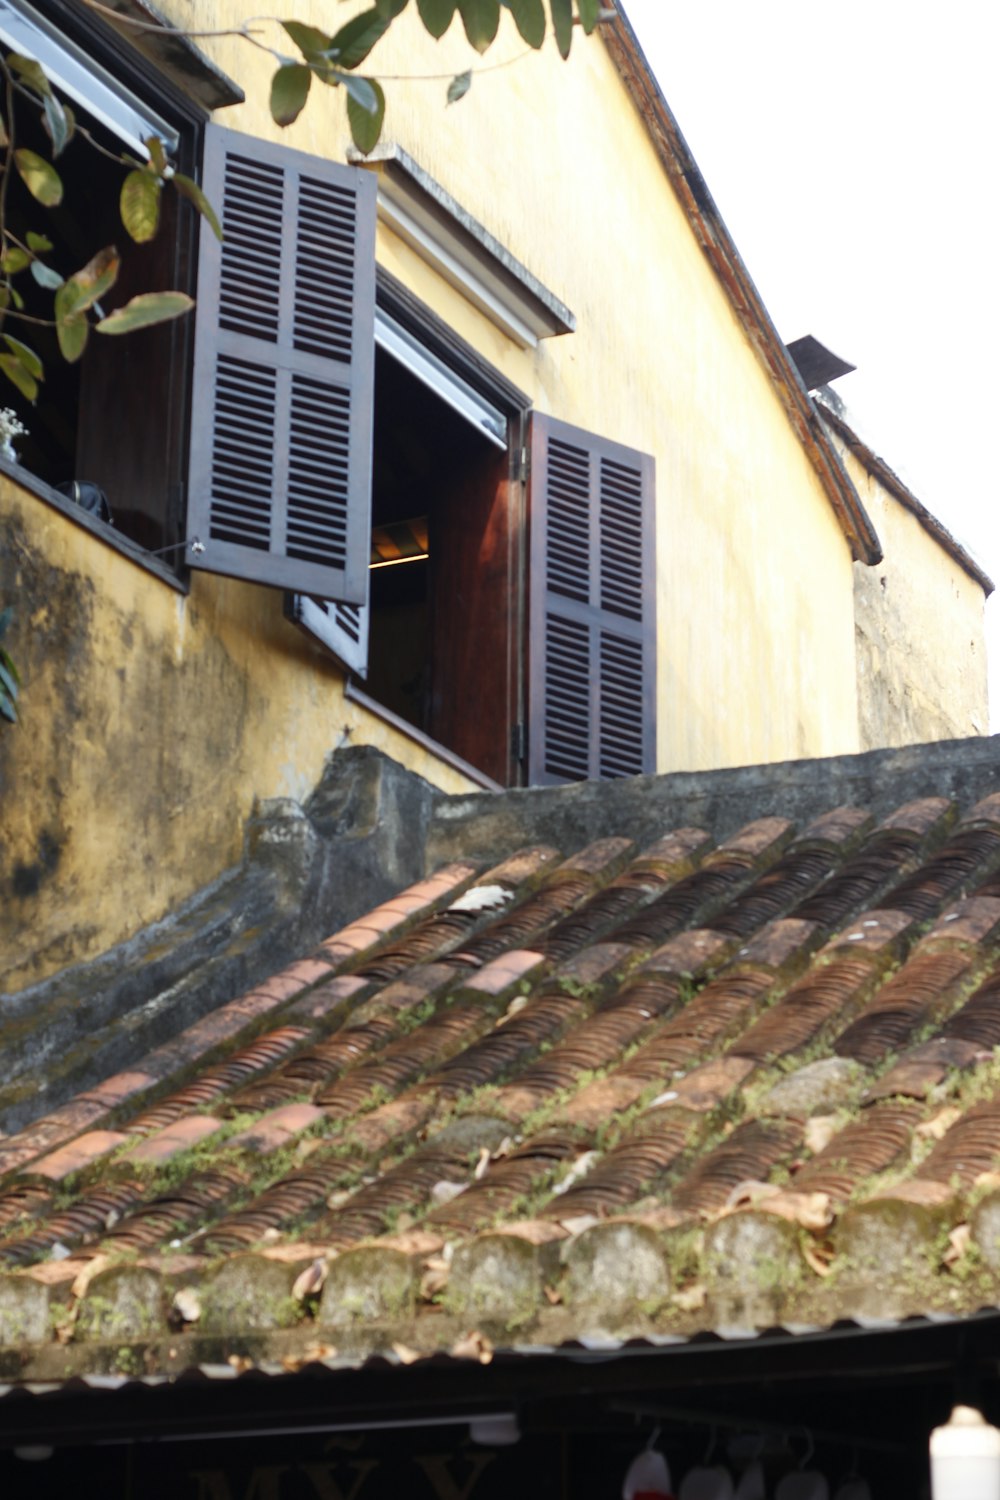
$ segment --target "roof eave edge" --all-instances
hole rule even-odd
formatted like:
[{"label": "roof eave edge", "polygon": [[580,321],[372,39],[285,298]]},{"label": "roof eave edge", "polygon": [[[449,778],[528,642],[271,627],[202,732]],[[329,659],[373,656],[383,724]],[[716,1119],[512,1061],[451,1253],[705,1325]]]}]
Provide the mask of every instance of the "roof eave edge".
[{"label": "roof eave edge", "polygon": [[648,130],[672,186],[738,318],[772,379],[791,423],[823,485],[850,548],[853,559],[874,566],[883,556],[877,533],[830,440],[815,415],[811,400],[706,186],[692,154],[658,84],[620,1],[615,20],[599,27],[602,40]]}]

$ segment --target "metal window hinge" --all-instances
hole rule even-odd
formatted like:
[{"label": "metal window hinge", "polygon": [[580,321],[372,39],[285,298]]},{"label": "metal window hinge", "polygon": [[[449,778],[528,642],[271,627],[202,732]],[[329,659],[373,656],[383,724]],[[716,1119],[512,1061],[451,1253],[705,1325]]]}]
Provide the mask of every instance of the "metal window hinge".
[{"label": "metal window hinge", "polygon": [[526,446],[521,448],[518,458],[517,469],[517,480],[522,484],[527,484],[530,472],[530,457],[529,450]]},{"label": "metal window hinge", "polygon": [[510,739],[510,753],[514,761],[519,763],[525,760],[527,753],[527,739],[526,726],[524,722],[519,722],[512,725]]}]

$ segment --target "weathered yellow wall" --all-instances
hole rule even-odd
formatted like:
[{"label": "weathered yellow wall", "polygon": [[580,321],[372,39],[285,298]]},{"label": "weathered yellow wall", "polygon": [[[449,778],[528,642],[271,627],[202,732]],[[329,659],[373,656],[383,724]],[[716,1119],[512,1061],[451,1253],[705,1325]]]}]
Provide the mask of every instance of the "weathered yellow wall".
[{"label": "weathered yellow wall", "polygon": [[833,439],[882,541],[886,559],[874,569],[855,564],[855,607],[860,741],[862,750],[988,733],[989,718],[983,587],[926,531],[920,520],[883,486],[838,438]]},{"label": "weathered yellow wall", "polygon": [[245,822],[258,798],[288,796],[304,801],[319,779],[326,755],[341,743],[372,743],[446,791],[468,790],[471,782],[344,698],[341,673],[325,654],[282,616],[282,594],[203,573],[194,575],[187,598],[41,501],[0,477],[0,598],[14,602],[18,614],[7,641],[23,676],[22,722],[16,730],[0,726],[0,882],[0,991],[18,989],[70,962],[95,955],[161,917],[240,860]]},{"label": "weathered yellow wall", "polygon": [[[521,351],[392,235],[380,229],[379,259],[545,411],[656,456],[659,769],[687,769],[850,751],[858,746],[850,556],[826,498],[742,329],[706,263],[601,42],[578,37],[568,66],[550,49],[495,66],[525,49],[511,33],[459,105],[445,108],[446,76],[474,62],[458,27],[436,48],[408,14],[370,60],[380,74],[439,75],[390,84],[385,138],[402,146],[578,316],[577,332]],[[0,916],[0,986],[14,987],[104,949],[164,913],[238,860],[244,820],[258,797],[307,794],[346,726],[449,791],[467,787],[462,777],[344,700],[339,670],[282,618],[279,594],[199,574],[185,598],[9,483],[0,494],[8,535],[0,584],[33,601],[28,640],[21,625],[13,641],[25,673],[24,726],[0,737],[7,901]],[[349,143],[341,92],[317,87],[300,122],[281,134],[266,114],[271,59],[237,39],[206,39],[200,44],[247,89],[248,103],[221,115],[221,122],[343,160]],[[165,7],[181,26],[220,28],[246,18],[246,0],[171,0]],[[302,0],[293,9],[302,21],[343,20],[361,7]]]},{"label": "weathered yellow wall", "polygon": [[[578,316],[576,333],[543,341],[535,351],[520,351],[393,235],[380,231],[379,258],[534,400],[536,408],[656,456],[659,691],[658,769],[689,769],[854,751],[858,743],[849,550],[818,482],[662,171],[646,132],[601,42],[578,35],[568,67],[551,47],[528,55],[510,26],[461,103],[444,108],[445,75],[477,64],[457,21],[441,46],[433,45],[408,13],[368,60],[372,72],[410,77],[389,83],[384,141],[399,144]],[[260,117],[272,64],[258,53],[250,77],[246,45],[231,39],[215,44],[217,61],[247,86],[248,103],[224,114],[233,127],[266,132],[307,150],[346,150],[349,136],[337,91],[315,89],[301,120],[283,134]],[[242,0],[217,0],[212,12],[234,21],[242,14]],[[326,4],[297,5],[300,18],[329,22]]]}]

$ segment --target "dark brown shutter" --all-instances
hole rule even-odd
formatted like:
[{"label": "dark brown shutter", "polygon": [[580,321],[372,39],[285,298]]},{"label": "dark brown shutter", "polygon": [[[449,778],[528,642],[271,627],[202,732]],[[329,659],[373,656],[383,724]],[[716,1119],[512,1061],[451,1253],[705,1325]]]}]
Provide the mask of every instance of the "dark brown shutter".
[{"label": "dark brown shutter", "polygon": [[530,488],[529,781],[533,784],[627,776],[655,770],[655,593],[654,464],[652,458],[536,413],[532,418]]},{"label": "dark brown shutter", "polygon": [[200,247],[190,470],[189,536],[198,535],[206,550],[191,560],[208,569],[322,598],[362,605],[366,596],[370,538],[370,491],[374,332],[374,252],[375,184],[372,175],[211,125],[206,130],[203,187],[221,217],[225,236],[222,246],[204,225]]},{"label": "dark brown shutter", "polygon": [[369,607],[367,603],[359,605],[331,602],[303,595],[289,594],[286,598],[286,615],[315,637],[341,662],[351,671],[362,678],[367,677],[369,622]]}]

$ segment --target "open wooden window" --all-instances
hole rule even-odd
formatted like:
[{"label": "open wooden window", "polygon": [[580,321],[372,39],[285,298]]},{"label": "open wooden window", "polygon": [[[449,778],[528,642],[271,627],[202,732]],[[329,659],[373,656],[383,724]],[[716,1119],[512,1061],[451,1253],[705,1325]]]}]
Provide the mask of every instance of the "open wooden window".
[{"label": "open wooden window", "polygon": [[628,776],[655,770],[655,643],[654,466],[652,458],[537,413],[532,418],[530,498],[529,724],[529,782],[539,784]]},{"label": "open wooden window", "polygon": [[315,635],[365,683],[365,693],[376,705],[503,784],[511,780],[511,731],[516,711],[521,630],[517,596],[522,521],[521,486],[513,470],[525,400],[387,276],[382,277],[375,323],[374,433],[368,605],[355,606],[296,595],[289,600],[289,615]]},{"label": "open wooden window", "polygon": [[221,246],[206,226],[202,235],[198,289],[188,527],[206,549],[190,561],[214,571],[361,607],[367,599],[373,355],[375,181],[367,174],[215,126],[206,131],[203,187],[220,210],[225,238]]}]

